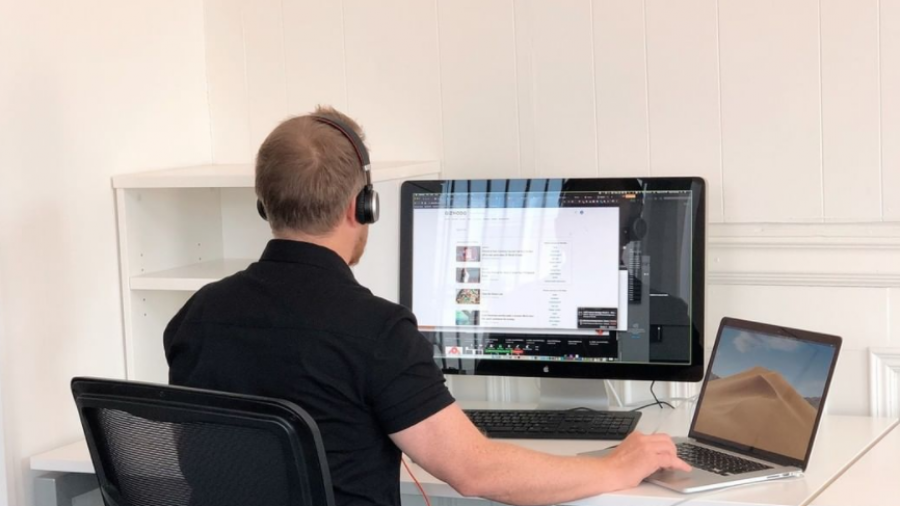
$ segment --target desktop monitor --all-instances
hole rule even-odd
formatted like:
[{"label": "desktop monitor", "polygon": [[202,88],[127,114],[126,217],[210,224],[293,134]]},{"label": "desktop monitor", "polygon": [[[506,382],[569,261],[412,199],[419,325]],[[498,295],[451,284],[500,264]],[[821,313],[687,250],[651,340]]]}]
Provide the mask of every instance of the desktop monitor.
[{"label": "desktop monitor", "polygon": [[434,344],[435,359],[445,374],[515,376],[546,378],[699,381],[703,373],[705,257],[705,182],[699,178],[661,178],[455,180],[407,181],[401,189],[401,230],[400,302],[416,314],[420,331]]}]

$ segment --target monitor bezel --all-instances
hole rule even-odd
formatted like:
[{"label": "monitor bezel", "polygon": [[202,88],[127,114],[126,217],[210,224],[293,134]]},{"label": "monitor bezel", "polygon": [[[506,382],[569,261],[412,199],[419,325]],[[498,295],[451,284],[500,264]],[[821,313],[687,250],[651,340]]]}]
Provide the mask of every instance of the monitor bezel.
[{"label": "monitor bezel", "polygon": [[743,445],[700,432],[695,429],[707,388],[708,380],[703,382],[690,427],[689,437],[725,449],[748,456],[765,460],[781,465],[798,467],[805,471],[809,462],[832,382],[842,345],[842,337],[799,329],[728,317],[724,317],[719,326],[706,375],[707,379],[711,373],[723,330],[728,327],[764,334],[833,346],[835,350],[828,374],[814,425],[811,432],[805,456],[802,460],[773,452]]},{"label": "monitor bezel", "polygon": [[[699,253],[692,254],[691,327],[691,360],[690,364],[605,363],[528,361],[473,359],[472,375],[549,378],[597,379],[697,382],[704,377],[704,334],[706,261],[706,182],[700,177],[677,177],[655,178],[553,178],[474,180],[438,180],[406,181],[401,185],[400,214],[400,239],[399,300],[401,305],[412,309],[413,261],[413,195],[417,193],[442,193],[448,183],[469,182],[499,184],[503,182],[542,181],[554,180],[561,181],[564,191],[618,191],[639,188],[643,191],[688,190],[693,193],[693,231],[692,250]],[[435,332],[419,329],[432,342],[436,341]],[[465,374],[467,373],[442,367],[444,374]]]}]

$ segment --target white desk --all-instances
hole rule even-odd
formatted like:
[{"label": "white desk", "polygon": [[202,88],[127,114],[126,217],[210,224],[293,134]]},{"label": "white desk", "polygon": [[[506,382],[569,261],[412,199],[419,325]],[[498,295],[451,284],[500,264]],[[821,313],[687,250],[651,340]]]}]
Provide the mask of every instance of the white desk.
[{"label": "white desk", "polygon": [[873,448],[832,484],[826,488],[822,494],[813,500],[811,506],[894,506],[900,502],[900,483],[897,478],[900,473],[900,428],[895,428]]},{"label": "white desk", "polygon": [[[824,416],[809,468],[803,478],[751,485],[707,494],[681,495],[646,483],[634,489],[595,497],[572,503],[587,506],[672,506],[686,499],[689,506],[735,505],[772,506],[805,506],[863,455],[897,424],[897,420],[862,417]],[[32,470],[62,473],[92,473],[93,469],[84,440],[32,457],[30,462]],[[657,430],[675,435],[685,435],[690,421],[690,410],[684,407],[674,411],[647,409],[637,429],[643,432],[652,432]],[[582,452],[602,449],[616,443],[612,441],[563,441],[515,440],[510,442],[533,449],[559,455],[574,455]],[[415,464],[411,464],[412,470],[430,497],[457,498],[462,497],[448,485],[432,476]],[[418,496],[418,490],[405,472],[401,469],[401,493]],[[38,487],[51,487],[55,484],[51,481],[38,483]],[[61,502],[57,498],[56,502],[46,501],[38,506],[52,506]],[[58,498],[58,494],[54,495],[39,491],[38,496]],[[899,469],[900,465],[895,464],[893,469]]]},{"label": "white desk", "polygon": [[[647,483],[633,489],[594,497],[572,503],[587,506],[670,506],[685,504],[689,506],[735,505],[758,506],[805,506],[883,437],[897,424],[897,420],[880,418],[837,416],[824,416],[810,465],[802,478],[756,484],[703,494],[682,495]],[[647,409],[638,426],[638,430],[649,433],[657,430],[677,436],[686,434],[689,427],[691,412],[684,406],[675,411]],[[614,441],[575,441],[509,440],[521,446],[558,455],[573,455],[583,452],[597,450],[613,445]],[[435,478],[416,465],[411,465],[414,473],[430,497],[460,498],[461,496],[445,483]],[[403,471],[401,477],[401,490],[402,494],[419,495],[418,489]],[[893,469],[900,469],[900,465],[895,465]]]}]

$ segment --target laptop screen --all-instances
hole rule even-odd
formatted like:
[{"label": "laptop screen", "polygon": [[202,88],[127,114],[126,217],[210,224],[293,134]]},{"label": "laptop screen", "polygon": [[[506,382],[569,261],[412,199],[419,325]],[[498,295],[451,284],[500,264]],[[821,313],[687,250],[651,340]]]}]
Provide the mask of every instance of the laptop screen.
[{"label": "laptop screen", "polygon": [[723,324],[691,433],[713,438],[745,450],[766,452],[798,461],[806,460],[833,365],[839,345],[731,326]]}]

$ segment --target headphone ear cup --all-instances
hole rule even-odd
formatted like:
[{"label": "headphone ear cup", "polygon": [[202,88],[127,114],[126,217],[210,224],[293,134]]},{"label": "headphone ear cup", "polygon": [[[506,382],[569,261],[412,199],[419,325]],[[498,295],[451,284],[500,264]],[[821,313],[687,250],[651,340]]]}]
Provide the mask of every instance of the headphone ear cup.
[{"label": "headphone ear cup", "polygon": [[380,216],[380,199],[379,195],[376,191],[372,190],[371,193],[370,203],[371,213],[371,223],[374,224],[379,220]]},{"label": "headphone ear cup", "polygon": [[373,189],[371,185],[366,185],[357,196],[356,203],[356,218],[359,223],[364,225],[369,224],[373,224],[378,221],[380,210],[380,200],[377,192]]},{"label": "headphone ear cup", "polygon": [[259,215],[263,220],[268,221],[266,211],[262,202],[258,199],[256,203],[256,207]]}]

